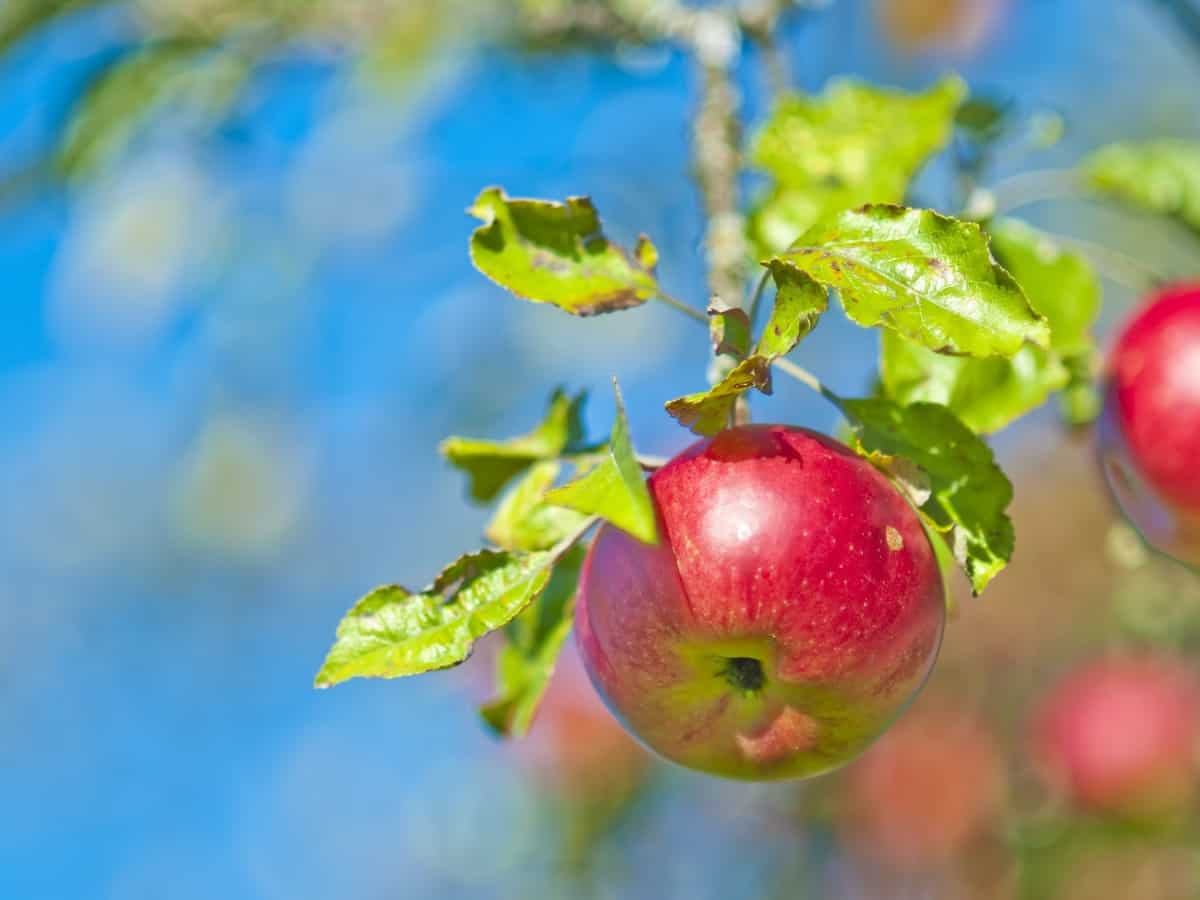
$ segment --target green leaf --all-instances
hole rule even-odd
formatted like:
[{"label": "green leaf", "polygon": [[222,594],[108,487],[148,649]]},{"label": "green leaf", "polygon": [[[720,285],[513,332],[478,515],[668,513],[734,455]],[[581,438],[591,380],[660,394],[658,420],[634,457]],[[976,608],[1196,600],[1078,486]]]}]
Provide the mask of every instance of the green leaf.
[{"label": "green leaf", "polygon": [[730,355],[740,359],[745,357],[749,351],[751,339],[751,324],[748,313],[741,307],[730,306],[715,296],[706,311],[710,319],[710,334],[712,338],[714,355]]},{"label": "green leaf", "polygon": [[942,579],[947,616],[952,617],[957,614],[959,606],[951,574],[957,565],[954,555],[941,533],[928,522],[923,519],[922,524],[933,551]]},{"label": "green leaf", "polygon": [[609,312],[640,305],[660,293],[654,271],[658,253],[647,237],[640,238],[632,256],[604,237],[597,211],[587,197],[570,197],[563,203],[541,200],[508,198],[501,188],[485,188],[467,212],[484,223],[471,235],[470,254],[474,266],[491,280],[523,299],[554,305],[571,314],[583,316]]},{"label": "green leaf", "polygon": [[884,398],[869,399],[839,399],[835,401],[851,423],[859,452],[879,465],[880,456],[905,458],[927,474],[929,495],[920,508],[937,529],[950,534],[954,557],[970,579],[975,595],[1010,561],[1014,542],[1013,526],[1005,511],[1012,499],[1012,485],[995,462],[992,450],[946,407],[925,402],[902,406]]},{"label": "green leaf", "polygon": [[480,502],[491,502],[511,479],[539,460],[555,459],[564,452],[578,447],[583,442],[582,407],[587,395],[583,391],[570,399],[560,388],[552,395],[545,418],[535,429],[526,435],[503,441],[450,437],[443,441],[439,449],[451,464],[467,473],[472,498]]},{"label": "green leaf", "polygon": [[884,325],[937,352],[978,356],[1012,356],[1027,342],[1046,347],[1050,338],[1048,322],[1036,313],[1014,279],[992,259],[987,240],[977,224],[955,220],[932,211],[884,205],[871,205],[834,215],[815,226],[771,263],[797,269],[829,288],[836,289],[849,318],[864,326]]},{"label": "green leaf", "polygon": [[978,358],[945,356],[924,348],[893,332],[885,331],[881,337],[881,375],[888,396],[901,403],[930,402],[948,407],[973,431],[987,433],[996,431],[1045,402],[1051,393],[1067,386],[1068,374],[1058,357],[1031,345],[1024,346],[1011,358]]},{"label": "green leaf", "polygon": [[550,548],[582,526],[585,516],[573,510],[544,503],[545,495],[557,480],[561,467],[557,461],[543,461],[533,465],[523,479],[512,488],[502,501],[485,532],[487,538],[501,548],[509,550],[534,551]]},{"label": "green leaf", "polygon": [[147,44],[119,58],[90,83],[73,111],[57,152],[57,167],[68,179],[90,175],[117,157],[153,115],[170,107],[171,114],[182,112],[211,124],[227,110],[250,71],[249,62],[242,55],[202,40],[181,38]]},{"label": "green leaf", "polygon": [[1035,310],[1048,320],[1050,327],[1050,348],[1065,356],[1091,352],[1095,345],[1091,330],[1101,306],[1101,284],[1086,258],[1062,248],[1049,236],[1016,219],[999,219],[988,226],[993,251],[1001,265],[1017,279]]},{"label": "green leaf", "polygon": [[900,203],[913,176],[925,161],[944,146],[952,135],[955,113],[966,92],[962,80],[948,77],[919,94],[876,87],[852,80],[834,80],[819,98],[792,94],[781,99],[750,145],[751,164],[773,177],[773,188],[751,213],[751,235],[766,254],[779,252],[817,221],[834,212],[871,202]]},{"label": "green leaf", "polygon": [[922,401],[945,404],[976,432],[994,432],[1045,402],[1053,391],[1064,390],[1071,381],[1071,360],[1078,355],[1089,357],[1094,348],[1090,330],[1100,307],[1100,283],[1084,258],[1063,250],[1050,238],[1018,220],[998,220],[991,225],[992,247],[998,259],[1023,287],[1033,307],[1048,320],[1051,328],[1050,352],[1027,343],[1011,359],[949,357],[935,353],[888,331],[882,338],[881,376],[888,395],[904,404]]},{"label": "green leaf", "polygon": [[1111,144],[1096,151],[1084,160],[1081,167],[1082,175],[1094,189],[1137,207],[1178,220],[1196,231],[1200,231],[1200,141],[1165,140]]},{"label": "green leaf", "polygon": [[756,354],[738,363],[716,384],[707,390],[686,395],[668,401],[665,405],[667,412],[681,424],[697,435],[712,436],[729,425],[739,397],[752,388],[757,388],[767,394],[771,394],[772,386],[769,360]]},{"label": "green leaf", "polygon": [[0,7],[0,53],[6,53],[16,44],[60,18],[91,7],[111,5],[115,0],[6,0]]},{"label": "green leaf", "polygon": [[517,555],[486,550],[464,556],[448,567],[426,591],[417,594],[395,585],[380,587],[363,598],[347,613],[337,628],[336,640],[316,678],[316,687],[327,687],[355,677],[394,678],[455,666],[467,658],[476,639],[506,624],[530,604],[546,586],[555,557],[553,552]]},{"label": "green leaf", "polygon": [[545,494],[546,503],[565,507],[587,515],[598,515],[645,543],[654,544],[657,540],[657,526],[654,507],[631,443],[627,418],[618,385],[614,378],[614,390],[616,401],[616,418],[605,456],[597,466],[580,478]]},{"label": "green leaf", "polygon": [[546,588],[539,598],[505,628],[506,643],[497,659],[497,696],[480,709],[482,717],[496,733],[508,736],[521,736],[527,732],[553,673],[557,659],[573,625],[575,597],[584,553],[582,548],[575,548],[557,564]]},{"label": "green leaf", "polygon": [[732,368],[719,382],[707,390],[676,398],[666,404],[667,412],[695,434],[711,436],[728,425],[739,397],[753,387],[768,395],[772,393],[771,362],[789,353],[812,328],[827,307],[827,292],[804,274],[790,267],[769,264],[777,289],[772,313],[752,354]]}]

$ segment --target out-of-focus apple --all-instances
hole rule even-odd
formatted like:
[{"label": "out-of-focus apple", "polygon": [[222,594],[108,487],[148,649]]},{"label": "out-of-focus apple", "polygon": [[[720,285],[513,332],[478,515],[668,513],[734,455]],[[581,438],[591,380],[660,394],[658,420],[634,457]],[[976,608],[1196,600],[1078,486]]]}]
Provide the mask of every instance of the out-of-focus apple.
[{"label": "out-of-focus apple", "polygon": [[557,793],[587,799],[603,794],[612,800],[626,795],[638,785],[647,773],[649,758],[645,751],[630,737],[603,704],[590,683],[576,649],[567,645],[562,652],[527,738],[516,745],[533,777]]},{"label": "out-of-focus apple", "polygon": [[1115,657],[1092,662],[1068,674],[1047,696],[1032,722],[1032,756],[1047,784],[1085,811],[1129,817],[1153,817],[1169,814],[1187,806],[1194,795],[1197,782],[1200,741],[1200,689],[1193,675],[1173,660],[1150,657]]},{"label": "out-of-focus apple", "polygon": [[649,546],[608,525],[601,529],[584,563],[576,616],[576,636],[590,676],[610,707],[637,737],[669,759],[698,770],[746,780],[809,776],[837,767],[856,756],[891,723],[920,688],[935,659],[945,619],[943,580],[918,515],[893,485],[869,463],[828,437],[800,428],[761,425],[735,428],[694,444],[653,475],[649,485],[660,519],[660,542]]},{"label": "out-of-focus apple", "polygon": [[1002,755],[994,736],[971,714],[942,709],[911,712],[845,772],[844,816],[843,825],[848,841],[861,855],[887,867],[907,871],[942,867],[986,829],[1003,807],[1007,782]]},{"label": "out-of-focus apple", "polygon": [[964,54],[976,49],[994,32],[1009,0],[876,0],[875,5],[877,17],[884,33],[892,43],[904,51],[912,53],[934,49],[947,50]]},{"label": "out-of-focus apple", "polygon": [[1151,545],[1190,564],[1200,567],[1200,283],[1176,285],[1153,295],[1123,328],[1109,359],[1105,406],[1098,430],[1101,462],[1107,481],[1121,509]]}]

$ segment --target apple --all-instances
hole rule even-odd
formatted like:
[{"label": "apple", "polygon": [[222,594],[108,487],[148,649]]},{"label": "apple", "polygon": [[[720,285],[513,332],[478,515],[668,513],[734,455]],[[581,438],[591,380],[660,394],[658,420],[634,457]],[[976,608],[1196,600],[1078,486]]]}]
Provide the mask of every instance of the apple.
[{"label": "apple", "polygon": [[987,728],[970,713],[945,709],[911,712],[845,772],[843,827],[849,840],[861,855],[896,870],[927,870],[944,866],[973,839],[985,832],[1002,808],[1006,784],[1004,761],[997,742]]},{"label": "apple", "polygon": [[1085,811],[1134,818],[1153,817],[1184,808],[1191,801],[1197,781],[1200,744],[1200,690],[1195,680],[1179,663],[1160,657],[1113,657],[1089,663],[1067,675],[1049,694],[1034,717],[1031,734],[1032,756],[1046,784]]},{"label": "apple", "polygon": [[1122,329],[1109,360],[1104,410],[1099,426],[1101,465],[1119,507],[1152,546],[1193,565],[1200,565],[1200,283],[1175,285],[1152,296]]},{"label": "apple", "polygon": [[887,728],[922,686],[936,658],[946,616],[943,578],[919,517],[899,491],[869,463],[829,437],[805,429],[775,425],[737,427],[691,445],[648,480],[661,525],[658,543],[648,546],[608,524],[600,529],[584,562],[577,601],[575,638],[595,687],[626,727],[652,749],[680,765],[718,775],[753,780],[808,776],[831,770],[853,758]]}]

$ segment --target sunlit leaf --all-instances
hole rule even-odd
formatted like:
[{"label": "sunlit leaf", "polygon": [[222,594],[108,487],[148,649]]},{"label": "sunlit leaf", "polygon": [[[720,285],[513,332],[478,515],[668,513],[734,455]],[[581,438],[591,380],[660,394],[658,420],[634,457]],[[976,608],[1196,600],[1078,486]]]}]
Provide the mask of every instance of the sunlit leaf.
[{"label": "sunlit leaf", "polygon": [[770,267],[776,286],[776,294],[771,315],[753,352],[735,366],[716,384],[707,390],[686,395],[669,401],[665,406],[669,414],[694,433],[700,435],[713,435],[728,425],[739,397],[754,387],[766,394],[772,394],[771,362],[789,353],[814,326],[827,306],[827,291],[796,269],[771,263]]},{"label": "sunlit leaf", "polygon": [[929,478],[929,496],[920,509],[939,531],[948,532],[955,559],[966,573],[977,595],[1011,559],[1014,542],[1013,525],[1005,512],[1013,496],[1012,485],[996,463],[991,448],[945,407],[925,402],[903,406],[882,398],[837,400],[837,404],[850,422],[859,452],[878,463],[877,454],[906,459],[924,471]]},{"label": "sunlit leaf", "polygon": [[315,680],[318,687],[327,687],[355,677],[389,678],[412,675],[456,665],[467,658],[476,639],[506,624],[528,606],[546,585],[556,556],[550,552],[520,555],[491,551],[483,551],[462,557],[444,571],[426,591],[417,594],[395,585],[378,588],[359,601],[346,615],[337,628],[336,640]]},{"label": "sunlit leaf", "polygon": [[1193,230],[1200,231],[1200,142],[1177,140],[1159,140],[1111,144],[1091,154],[1081,165],[1083,175],[1094,189],[1137,207],[1179,220]]},{"label": "sunlit leaf", "polygon": [[570,197],[563,203],[541,200],[508,198],[499,187],[483,190],[468,212],[485,223],[473,232],[469,246],[472,262],[484,275],[519,297],[536,302],[550,303],[574,315],[591,315],[638,306],[659,294],[654,270],[658,253],[644,236],[631,255],[608,240],[602,233],[600,220],[591,200],[585,197]]},{"label": "sunlit leaf", "polygon": [[558,656],[569,634],[573,623],[575,595],[584,554],[583,548],[575,548],[557,564],[547,586],[538,599],[505,628],[506,643],[496,659],[497,696],[481,708],[481,714],[490,727],[498,733],[509,736],[520,736],[527,732],[554,671]]},{"label": "sunlit leaf", "polygon": [[616,401],[616,418],[604,458],[592,469],[580,478],[548,492],[545,497],[547,503],[565,507],[587,515],[599,516],[644,542],[652,544],[657,541],[657,526],[654,508],[631,443],[628,423],[619,388],[614,378],[614,390]]},{"label": "sunlit leaf", "polygon": [[[883,334],[880,373],[888,395],[902,403],[925,401],[948,405],[973,431],[994,432],[1044,403],[1053,392],[1065,389],[1071,381],[1072,359],[1079,355],[1090,356],[1094,345],[1090,330],[1100,306],[1100,283],[1084,258],[1061,249],[1051,238],[1016,220],[997,220],[989,228],[996,257],[1020,283],[1033,307],[1049,321],[1051,329],[1050,351],[1027,343],[1011,359],[950,357],[937,354],[889,331]],[[1080,378],[1073,381],[1080,388]]]},{"label": "sunlit leaf", "polygon": [[534,430],[523,436],[501,441],[451,437],[442,442],[439,450],[451,464],[468,474],[471,497],[480,502],[491,502],[510,480],[537,461],[556,458],[569,448],[575,448],[583,442],[582,407],[586,396],[582,392],[571,399],[560,389],[552,395],[545,418]]},{"label": "sunlit leaf", "polygon": [[827,287],[835,289],[849,318],[864,326],[883,325],[937,352],[981,356],[1012,356],[1027,342],[1046,347],[1051,336],[1047,321],[1033,310],[1018,284],[992,257],[986,237],[975,223],[959,221],[928,210],[882,205],[872,205],[834,215],[814,226],[772,264],[795,268]]},{"label": "sunlit leaf", "polygon": [[771,175],[773,186],[751,213],[751,233],[764,253],[779,252],[819,220],[834,212],[868,203],[900,203],[913,176],[925,161],[947,143],[953,131],[955,113],[966,90],[960,79],[946,78],[922,93],[909,93],[848,80],[833,80],[821,96],[788,95],[780,101],[750,144],[751,165]]},{"label": "sunlit leaf", "polygon": [[586,516],[573,510],[545,503],[545,496],[557,479],[561,468],[559,462],[551,460],[535,463],[502,500],[485,532],[488,539],[500,547],[509,550],[532,551],[547,549],[578,529]]}]

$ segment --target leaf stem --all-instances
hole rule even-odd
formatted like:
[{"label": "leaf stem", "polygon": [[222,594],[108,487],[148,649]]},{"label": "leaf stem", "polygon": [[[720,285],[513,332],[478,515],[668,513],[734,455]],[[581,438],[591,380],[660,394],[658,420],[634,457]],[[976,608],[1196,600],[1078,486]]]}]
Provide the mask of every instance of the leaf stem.
[{"label": "leaf stem", "polygon": [[1140,293],[1156,289],[1171,280],[1162,273],[1132,256],[1098,243],[1065,235],[1047,232],[1052,239],[1066,247],[1074,250],[1085,257],[1103,277]]},{"label": "leaf stem", "polygon": [[992,214],[997,215],[1009,212],[1019,208],[1052,199],[1075,198],[1086,196],[1088,192],[1085,184],[1077,172],[1067,169],[1049,169],[1024,172],[1003,179],[988,190],[992,199]]},{"label": "leaf stem", "polygon": [[771,274],[770,269],[765,269],[757,283],[751,299],[748,312],[748,316],[752,331],[754,326],[761,299]]},{"label": "leaf stem", "polygon": [[782,357],[773,360],[772,365],[784,373],[825,397],[832,398],[837,397],[823,385],[815,375],[806,369]]},{"label": "leaf stem", "polygon": [[601,516],[593,515],[584,520],[576,529],[562,539],[549,550],[551,564],[555,564],[577,543],[585,536],[587,532],[601,520]]},{"label": "leaf stem", "polygon": [[683,313],[696,321],[706,324],[708,324],[708,317],[705,313],[674,297],[666,293],[660,291],[656,298],[663,303]]}]

